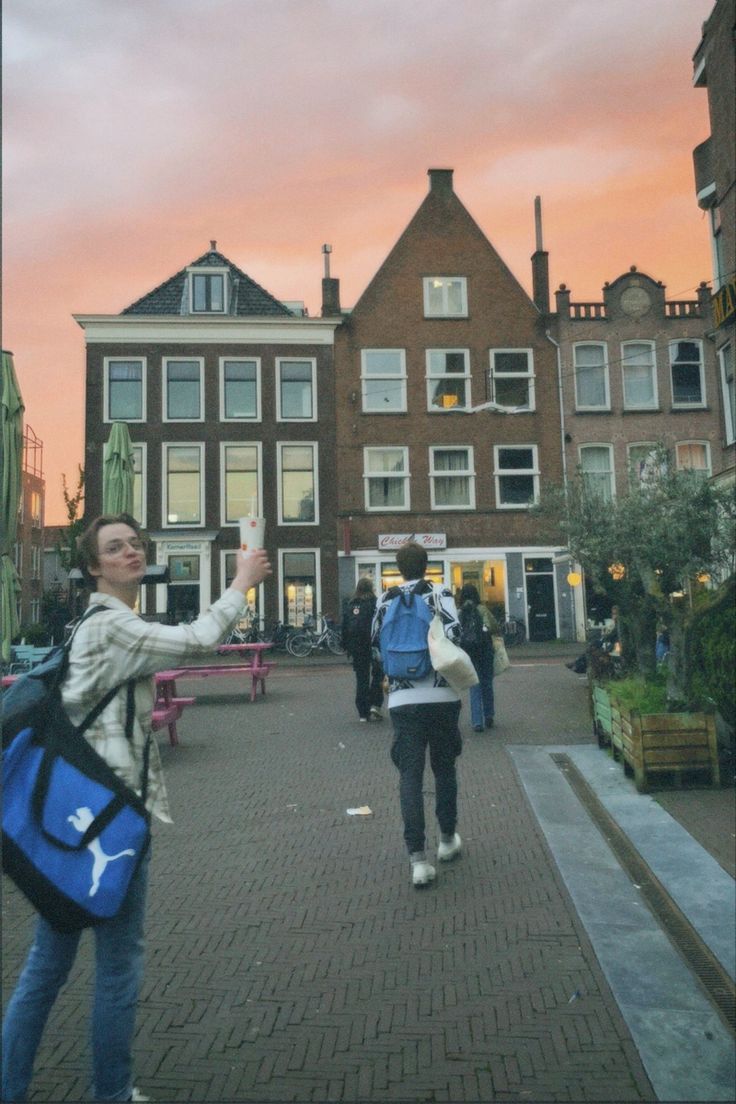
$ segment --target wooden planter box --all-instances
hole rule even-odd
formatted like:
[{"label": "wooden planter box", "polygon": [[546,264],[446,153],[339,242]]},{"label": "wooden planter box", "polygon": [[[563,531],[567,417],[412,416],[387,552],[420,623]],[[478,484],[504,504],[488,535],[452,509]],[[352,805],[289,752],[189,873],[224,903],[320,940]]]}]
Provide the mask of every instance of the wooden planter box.
[{"label": "wooden planter box", "polygon": [[699,713],[644,714],[620,709],[612,699],[611,706],[612,745],[616,759],[618,750],[624,762],[624,768],[632,771],[638,792],[645,792],[656,774],[675,774],[679,781],[685,772],[709,770],[712,787],[720,787],[719,761],[714,718],[713,714]]},{"label": "wooden planter box", "polygon": [[599,747],[608,747],[612,745],[612,734],[611,701],[608,693],[603,687],[591,682],[591,706],[593,722],[593,730],[598,742]]}]

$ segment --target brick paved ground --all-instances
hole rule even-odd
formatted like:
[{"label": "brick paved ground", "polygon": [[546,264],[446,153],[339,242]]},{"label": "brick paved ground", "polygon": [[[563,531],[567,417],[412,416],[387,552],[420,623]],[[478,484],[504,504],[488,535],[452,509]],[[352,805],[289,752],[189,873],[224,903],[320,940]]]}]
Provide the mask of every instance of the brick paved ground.
[{"label": "brick paved ground", "polygon": [[[267,697],[252,704],[236,694],[232,682],[191,684],[199,700],[181,722],[182,747],[162,748],[177,824],[156,828],[148,928],[148,962],[137,1035],[137,1082],[158,1101],[628,1101],[654,1098],[641,1063],[523,794],[504,744],[590,741],[584,686],[560,664],[529,661],[497,681],[498,727],[489,735],[473,734],[463,709],[465,748],[460,764],[460,829],[467,848],[461,860],[440,868],[435,886],[414,891],[401,837],[396,774],[388,758],[390,723],[359,725],[354,715],[352,673],[347,666],[279,668],[272,673]],[[31,1101],[83,1100],[88,1081],[85,1039],[91,964],[87,937],[71,982],[57,1004],[39,1059]],[[7,882],[3,903],[5,996],[12,985],[30,937],[30,911]],[[368,804],[374,813],[370,818],[348,818],[346,808]]]}]

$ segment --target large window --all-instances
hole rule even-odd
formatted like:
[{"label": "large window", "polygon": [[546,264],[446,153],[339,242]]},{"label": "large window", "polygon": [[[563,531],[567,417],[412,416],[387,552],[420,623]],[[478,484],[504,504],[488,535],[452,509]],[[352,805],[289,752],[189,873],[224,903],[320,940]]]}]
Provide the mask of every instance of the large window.
[{"label": "large window", "polygon": [[364,476],[366,509],[374,511],[407,511],[410,505],[408,451],[406,447],[369,447],[364,449]]},{"label": "large window", "polygon": [[467,282],[465,277],[432,276],[424,278],[423,282],[424,300],[424,313],[426,317],[466,317],[468,313],[467,298]]},{"label": "large window", "polygon": [[641,484],[645,484],[657,477],[660,471],[661,457],[654,442],[642,442],[628,445],[627,450],[629,481],[631,486],[635,488]]},{"label": "large window", "polygon": [[145,420],[145,361],[141,359],[104,358],[105,382],[105,421],[118,421],[135,422]]},{"label": "large window", "polygon": [[736,392],[734,380],[734,375],[736,356],[733,342],[729,342],[719,350],[719,358],[721,370],[721,380],[722,384],[725,422],[725,436],[726,444],[732,444],[736,438]]},{"label": "large window", "polygon": [[319,607],[319,551],[310,549],[301,549],[281,552],[282,602],[282,621],[292,626],[300,626],[315,619],[321,611]]},{"label": "large window", "polygon": [[466,509],[475,507],[475,498],[473,460],[473,450],[469,447],[433,447],[429,449],[431,505],[433,509]]},{"label": "large window", "polygon": [[203,444],[184,445],[164,444],[163,451],[165,482],[164,511],[164,525],[169,526],[201,526],[204,522],[204,465]]},{"label": "large window", "polygon": [[580,447],[580,464],[583,483],[587,493],[606,501],[610,501],[614,495],[613,450],[611,445],[585,445]]},{"label": "large window", "polygon": [[658,403],[655,366],[655,348],[653,342],[627,342],[622,345],[622,361],[624,408],[629,409],[656,409]]},{"label": "large window", "polygon": [[203,381],[203,362],[201,358],[191,359],[164,358],[164,421],[202,421],[204,404]]},{"label": "large window", "polygon": [[318,484],[317,471],[317,443],[278,444],[279,490],[279,524],[317,524],[319,519],[316,492]]},{"label": "large window", "polygon": [[316,390],[315,361],[310,359],[277,359],[276,363],[277,385],[277,419],[281,421],[316,421]]},{"label": "large window", "polygon": [[605,344],[589,343],[581,343],[573,346],[575,385],[575,401],[577,410],[606,410],[610,408],[609,382],[606,349]]},{"label": "large window", "polygon": [[494,446],[494,469],[497,506],[503,509],[516,509],[527,508],[539,499],[539,474],[537,445],[527,446]]},{"label": "large window", "polygon": [[239,518],[251,514],[251,507],[255,506],[254,514],[260,514],[259,472],[260,444],[223,444],[221,452],[222,457],[223,487],[222,524],[235,524]]},{"label": "large window", "polygon": [[532,349],[497,349],[490,352],[491,362],[491,394],[494,401],[504,406],[515,407],[525,410],[535,410],[534,387],[533,354]]},{"label": "large window", "polygon": [[669,345],[673,405],[680,407],[699,407],[704,405],[705,401],[702,350],[700,341],[675,341]]},{"label": "large window", "polygon": [[220,358],[221,382],[221,417],[223,421],[244,420],[260,420],[261,415],[260,404],[260,362],[257,358],[241,359]]},{"label": "large window", "polygon": [[449,350],[430,349],[426,352],[427,370],[427,401],[429,410],[445,410],[464,408],[467,404],[469,380],[469,358],[468,351],[463,349]]},{"label": "large window", "polygon": [[190,272],[190,308],[192,313],[224,313],[226,308],[227,272]]},{"label": "large window", "polygon": [[406,372],[405,351],[401,349],[363,349],[361,355],[362,408],[365,413],[393,413],[406,411]]},{"label": "large window", "polygon": [[695,471],[707,477],[711,476],[710,448],[708,442],[694,441],[685,441],[676,444],[676,468],[681,469],[686,469]]}]

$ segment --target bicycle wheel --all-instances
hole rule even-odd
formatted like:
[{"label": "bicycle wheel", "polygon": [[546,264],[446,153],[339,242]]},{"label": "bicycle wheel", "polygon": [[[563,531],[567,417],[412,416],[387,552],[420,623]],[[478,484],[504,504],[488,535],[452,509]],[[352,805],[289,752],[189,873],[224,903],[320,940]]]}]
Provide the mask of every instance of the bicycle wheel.
[{"label": "bicycle wheel", "polygon": [[286,647],[291,655],[297,657],[305,657],[311,654],[313,642],[311,635],[305,632],[297,632],[287,638]]},{"label": "bicycle wheel", "polygon": [[326,641],[327,646],[330,652],[335,655],[345,655],[345,650],[342,645],[339,634],[335,631],[330,630],[327,634]]}]

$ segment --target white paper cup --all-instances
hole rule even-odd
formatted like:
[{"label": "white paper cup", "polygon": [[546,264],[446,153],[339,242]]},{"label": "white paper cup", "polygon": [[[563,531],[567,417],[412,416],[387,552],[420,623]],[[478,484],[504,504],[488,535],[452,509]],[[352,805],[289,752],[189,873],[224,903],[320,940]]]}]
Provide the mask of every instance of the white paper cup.
[{"label": "white paper cup", "polygon": [[240,535],[240,546],[242,551],[248,552],[264,548],[265,523],[265,519],[261,517],[248,516],[239,519]]}]

